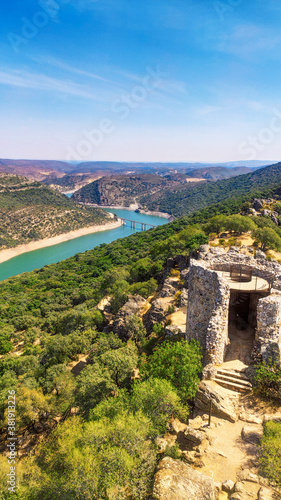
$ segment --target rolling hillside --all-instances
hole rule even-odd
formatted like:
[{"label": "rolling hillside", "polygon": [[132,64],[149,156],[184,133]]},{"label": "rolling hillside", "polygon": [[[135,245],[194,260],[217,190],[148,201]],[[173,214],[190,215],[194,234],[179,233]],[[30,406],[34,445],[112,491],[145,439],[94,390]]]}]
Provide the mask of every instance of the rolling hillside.
[{"label": "rolling hillside", "polygon": [[177,217],[185,215],[189,215],[196,211],[230,198],[238,197],[258,190],[273,190],[281,186],[281,163],[262,168],[251,173],[215,182],[211,182],[195,187],[191,190],[187,187],[183,189],[161,195],[156,201],[152,195],[147,195],[140,198],[140,203],[150,210],[156,210],[168,213]]},{"label": "rolling hillside", "polygon": [[109,220],[108,214],[100,209],[87,208],[79,206],[72,200],[54,190],[43,185],[38,182],[34,182],[20,176],[12,175],[0,174],[0,249],[4,248],[13,247],[23,243],[40,239],[50,237],[84,227],[102,224]]},{"label": "rolling hillside", "polygon": [[138,202],[140,198],[148,193],[152,194],[161,193],[172,190],[176,187],[178,189],[186,183],[186,176],[182,174],[171,175],[164,177],[153,174],[141,174],[137,175],[113,175],[109,177],[104,177],[82,188],[73,195],[74,200],[84,203],[91,203],[103,206],[122,206],[127,207]]}]

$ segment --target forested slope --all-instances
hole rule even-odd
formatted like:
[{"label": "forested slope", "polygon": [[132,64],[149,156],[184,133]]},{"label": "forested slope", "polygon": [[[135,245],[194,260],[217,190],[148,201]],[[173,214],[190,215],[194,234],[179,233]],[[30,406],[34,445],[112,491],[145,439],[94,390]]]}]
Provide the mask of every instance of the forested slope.
[{"label": "forested slope", "polygon": [[252,173],[231,178],[194,187],[191,191],[189,187],[180,190],[167,193],[155,200],[149,194],[140,198],[140,203],[145,206],[150,210],[157,210],[171,214],[177,217],[190,214],[203,208],[227,199],[239,197],[257,190],[272,189],[277,188],[281,183],[281,162],[258,170]]},{"label": "forested slope", "polygon": [[100,209],[86,208],[80,206],[70,199],[54,190],[43,185],[38,182],[34,182],[19,176],[15,175],[0,174],[0,249],[16,246],[20,244],[64,233],[87,226],[103,224],[110,220],[108,214]]}]

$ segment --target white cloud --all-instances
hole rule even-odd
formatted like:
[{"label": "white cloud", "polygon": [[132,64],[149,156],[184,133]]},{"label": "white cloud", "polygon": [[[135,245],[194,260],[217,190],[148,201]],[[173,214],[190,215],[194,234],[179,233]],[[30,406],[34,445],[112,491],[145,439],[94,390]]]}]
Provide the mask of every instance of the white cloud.
[{"label": "white cloud", "polygon": [[43,74],[33,73],[25,71],[9,69],[9,70],[0,71],[0,84],[12,87],[16,87],[39,90],[40,91],[45,91],[60,94],[66,94],[98,101],[102,100],[101,95],[93,93],[92,89],[89,86],[78,84],[68,80],[62,80],[50,77]]}]

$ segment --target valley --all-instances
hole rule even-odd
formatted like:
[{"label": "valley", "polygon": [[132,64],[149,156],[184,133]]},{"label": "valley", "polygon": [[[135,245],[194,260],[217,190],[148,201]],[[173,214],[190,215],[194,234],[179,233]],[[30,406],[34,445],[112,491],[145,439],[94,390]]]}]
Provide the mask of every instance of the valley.
[{"label": "valley", "polygon": [[52,237],[85,227],[105,225],[112,221],[109,215],[101,209],[94,209],[90,207],[82,207],[63,195],[54,190],[49,188],[38,182],[17,175],[5,174],[0,174],[0,213],[1,217],[0,232],[0,249],[15,247],[19,245]]}]

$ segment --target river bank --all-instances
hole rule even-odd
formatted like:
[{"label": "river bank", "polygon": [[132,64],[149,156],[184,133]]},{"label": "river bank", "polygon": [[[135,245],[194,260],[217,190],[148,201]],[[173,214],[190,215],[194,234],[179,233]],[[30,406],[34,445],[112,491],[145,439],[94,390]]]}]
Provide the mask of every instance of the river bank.
[{"label": "river bank", "polygon": [[108,209],[119,210],[134,211],[138,210],[139,213],[146,215],[159,217],[170,221],[171,222],[176,219],[175,218],[175,217],[170,214],[162,212],[155,211],[143,210],[138,208],[138,204],[132,204],[128,207],[120,206],[109,206],[94,204],[87,203],[83,203],[79,202],[80,205],[90,206],[96,208]]},{"label": "river bank", "polygon": [[53,237],[40,240],[20,245],[16,247],[0,250],[0,263],[6,262],[14,257],[18,256],[24,253],[29,252],[51,246],[61,243],[83,236],[98,232],[100,232],[118,228],[118,227],[122,226],[122,222],[119,220],[110,223],[97,226],[93,226],[81,228],[67,233],[63,233],[59,235]]}]

